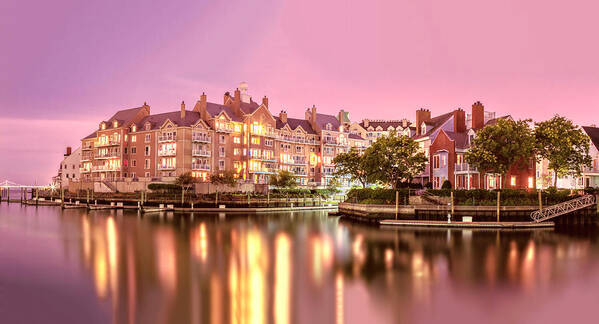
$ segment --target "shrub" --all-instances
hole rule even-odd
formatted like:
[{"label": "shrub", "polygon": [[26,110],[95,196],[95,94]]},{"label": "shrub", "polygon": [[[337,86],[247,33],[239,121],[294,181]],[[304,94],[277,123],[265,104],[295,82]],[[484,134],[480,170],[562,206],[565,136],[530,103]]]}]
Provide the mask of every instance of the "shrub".
[{"label": "shrub", "polygon": [[374,189],[368,188],[362,189],[352,189],[347,193],[348,201],[352,202],[365,203],[371,203],[375,202],[378,204],[394,204],[395,202],[396,191],[400,192],[399,193],[399,200],[400,204],[404,203],[409,195],[409,189],[397,189],[399,190],[378,188]]},{"label": "shrub", "polygon": [[152,183],[148,185],[148,189],[152,190],[152,191],[173,192],[180,192],[181,190],[181,186],[175,184],[157,183]]},{"label": "shrub", "polygon": [[427,182],[424,187],[427,189],[432,189],[433,185],[431,182]]},{"label": "shrub", "polygon": [[442,189],[451,189],[452,187],[451,182],[449,180],[445,180],[442,185],[441,188]]}]

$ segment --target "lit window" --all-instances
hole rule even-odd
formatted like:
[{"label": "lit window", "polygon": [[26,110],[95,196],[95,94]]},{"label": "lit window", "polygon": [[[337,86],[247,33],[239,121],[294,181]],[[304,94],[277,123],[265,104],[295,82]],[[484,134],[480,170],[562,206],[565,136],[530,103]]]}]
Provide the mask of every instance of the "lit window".
[{"label": "lit window", "polygon": [[529,188],[533,188],[534,186],[533,181],[533,177],[529,177],[528,180],[528,186]]},{"label": "lit window", "polygon": [[516,176],[511,176],[510,182],[511,186],[516,186]]}]

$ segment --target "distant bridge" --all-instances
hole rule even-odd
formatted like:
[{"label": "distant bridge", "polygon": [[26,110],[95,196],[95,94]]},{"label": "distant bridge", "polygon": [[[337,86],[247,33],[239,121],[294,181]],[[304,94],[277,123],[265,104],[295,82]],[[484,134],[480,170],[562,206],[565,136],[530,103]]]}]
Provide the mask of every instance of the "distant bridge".
[{"label": "distant bridge", "polygon": [[25,185],[16,183],[11,181],[6,180],[2,182],[0,182],[0,188],[3,189],[23,189],[21,188],[28,189],[51,189],[55,188],[55,186],[51,184],[47,185]]}]

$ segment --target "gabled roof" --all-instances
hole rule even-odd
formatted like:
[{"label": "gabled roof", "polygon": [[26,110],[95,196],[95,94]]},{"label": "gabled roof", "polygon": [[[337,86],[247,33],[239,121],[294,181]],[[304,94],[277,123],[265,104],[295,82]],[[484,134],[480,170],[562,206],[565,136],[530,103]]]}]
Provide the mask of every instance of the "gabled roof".
[{"label": "gabled roof", "polygon": [[227,106],[209,102],[207,102],[207,106],[206,109],[209,114],[213,117],[219,115],[223,110],[233,121],[240,122],[242,121],[242,119],[234,113],[233,109]]},{"label": "gabled roof", "polygon": [[582,127],[587,134],[590,138],[594,146],[599,150],[599,128],[595,127],[585,126]]},{"label": "gabled roof", "polygon": [[117,111],[109,120],[105,121],[107,124],[107,128],[111,128],[112,124],[115,120],[118,121],[119,126],[120,126],[132,120],[138,113],[142,108],[143,110],[143,106],[139,107],[133,108]]},{"label": "gabled roof", "polygon": [[261,106],[257,103],[252,101],[248,103],[242,101],[240,107],[243,113],[247,114],[251,114],[259,108]]},{"label": "gabled roof", "polygon": [[360,135],[352,133],[351,132],[348,136],[348,138],[352,139],[363,140],[367,140],[363,138]]},{"label": "gabled roof", "polygon": [[332,127],[332,130],[338,131],[340,126],[341,125],[339,121],[336,116],[325,114],[316,113],[316,124],[322,128],[320,129],[326,129],[325,126],[330,123]]},{"label": "gabled roof", "polygon": [[96,138],[97,136],[97,131],[94,131],[94,132],[87,136],[83,138],[83,140],[87,139]]},{"label": "gabled roof", "polygon": [[436,131],[448,120],[453,116],[453,111],[433,118],[429,121],[425,123],[427,126],[426,132],[425,134],[416,136],[415,138],[421,138],[429,136]]},{"label": "gabled roof", "polygon": [[510,114],[505,116],[499,117],[491,119],[485,124],[485,126],[489,125],[493,125],[496,124],[499,119],[513,119]]},{"label": "gabled roof", "polygon": [[462,149],[466,149],[470,147],[469,143],[468,134],[465,132],[459,132],[459,133],[442,130],[449,138],[455,142],[455,148]]},{"label": "gabled roof", "polygon": [[190,111],[186,110],[185,116],[182,120],[180,109],[179,111],[175,111],[152,115],[147,116],[138,123],[138,126],[141,130],[148,121],[151,125],[151,129],[158,129],[168,120],[174,123],[178,126],[191,126],[195,124],[200,117],[199,113],[194,111]]},{"label": "gabled roof", "polygon": [[316,132],[315,132],[310,124],[310,122],[304,119],[291,118],[287,118],[287,123],[283,123],[278,116],[275,116],[276,124],[276,128],[278,129],[282,129],[285,125],[289,125],[289,127],[293,130],[295,130],[299,125],[305,131],[309,134],[316,134]]}]

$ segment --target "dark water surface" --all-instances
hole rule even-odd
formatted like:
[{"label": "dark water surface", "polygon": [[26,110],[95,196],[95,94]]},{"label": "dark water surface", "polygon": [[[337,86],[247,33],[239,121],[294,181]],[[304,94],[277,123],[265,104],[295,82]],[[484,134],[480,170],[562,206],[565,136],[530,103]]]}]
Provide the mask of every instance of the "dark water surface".
[{"label": "dark water surface", "polygon": [[2,203],[0,207],[0,323],[565,323],[599,323],[599,234],[595,229],[501,231],[392,229],[360,225],[326,216],[325,212],[310,212],[255,215],[174,215],[138,217],[136,213],[112,211],[61,210],[55,207],[31,207]]}]

